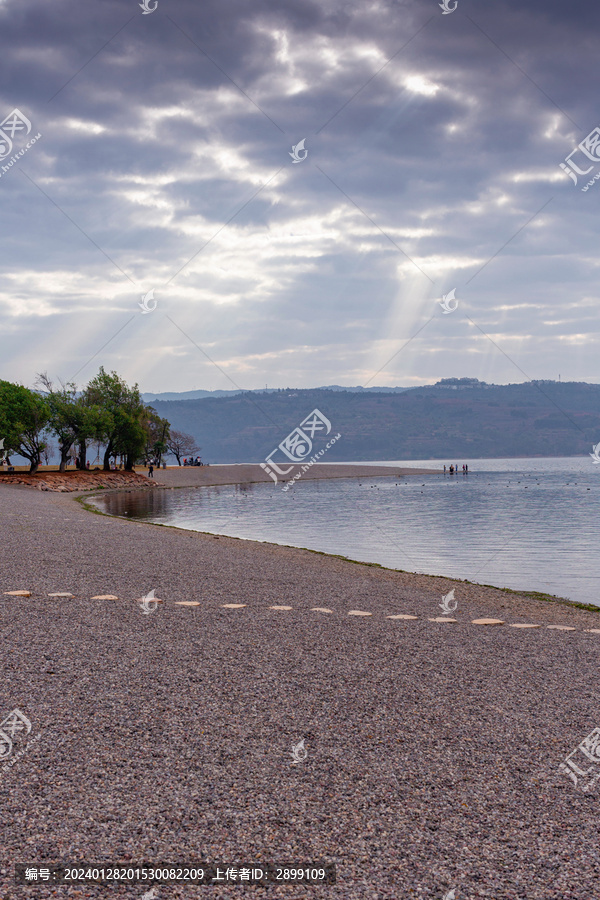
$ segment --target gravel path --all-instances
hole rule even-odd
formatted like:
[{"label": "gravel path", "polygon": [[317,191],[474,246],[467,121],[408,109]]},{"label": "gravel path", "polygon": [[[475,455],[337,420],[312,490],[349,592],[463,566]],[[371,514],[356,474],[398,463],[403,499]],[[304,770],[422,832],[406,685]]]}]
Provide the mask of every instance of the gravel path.
[{"label": "gravel path", "polygon": [[[0,762],[0,897],[142,897],[152,886],[13,887],[14,862],[167,863],[337,863],[337,885],[325,887],[273,887],[266,897],[395,900],[442,897],[529,900],[591,900],[600,894],[600,853],[598,829],[600,786],[585,793],[557,767],[599,723],[598,672],[600,614],[446,579],[388,571],[304,551],[107,518],[84,511],[70,495],[43,493],[15,486],[1,486],[2,550],[0,589],[1,657],[0,718],[16,708],[31,720],[33,745],[5,772]],[[262,887],[157,886],[154,899],[265,895]],[[441,596],[455,588],[455,623],[436,622]],[[152,591],[163,601],[148,615],[134,601]],[[307,758],[295,765],[291,750],[304,739]],[[506,625],[473,625],[480,616],[501,619]],[[4,596],[3,591],[31,590],[31,597]],[[54,592],[72,592],[73,598],[47,598]],[[537,629],[512,628],[515,623],[539,624]],[[119,600],[92,600],[111,593]]]}]

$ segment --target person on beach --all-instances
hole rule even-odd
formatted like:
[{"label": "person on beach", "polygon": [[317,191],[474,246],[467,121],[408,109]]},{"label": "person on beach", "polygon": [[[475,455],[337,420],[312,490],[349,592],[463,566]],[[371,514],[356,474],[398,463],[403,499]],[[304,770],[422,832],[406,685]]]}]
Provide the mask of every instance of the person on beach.
[{"label": "person on beach", "polygon": [[444,465],[443,470],[444,470],[444,474],[446,474],[446,469],[447,469],[446,465]]},{"label": "person on beach", "polygon": [[454,468],[452,464],[451,464],[449,468],[449,472],[450,474],[454,474]]},{"label": "person on beach", "polygon": [[465,474],[468,474],[468,464],[465,464]]},{"label": "person on beach", "polygon": [[148,477],[153,477],[154,466],[153,466],[152,462],[150,462],[148,470]]}]

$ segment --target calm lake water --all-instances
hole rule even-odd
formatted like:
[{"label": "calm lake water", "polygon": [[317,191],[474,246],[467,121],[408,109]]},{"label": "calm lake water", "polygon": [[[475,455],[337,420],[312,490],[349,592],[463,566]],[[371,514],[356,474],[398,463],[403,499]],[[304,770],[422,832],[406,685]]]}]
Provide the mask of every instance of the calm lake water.
[{"label": "calm lake water", "polygon": [[[600,523],[600,469],[590,458],[569,458],[494,460],[457,460],[469,463],[469,474],[349,479],[316,482],[302,479],[286,492],[276,484],[253,484],[108,495],[95,500],[104,512],[188,529],[313,549],[414,572],[443,575],[504,587],[541,591],[600,606]],[[443,468],[443,462],[414,460],[379,463],[404,467]]]}]

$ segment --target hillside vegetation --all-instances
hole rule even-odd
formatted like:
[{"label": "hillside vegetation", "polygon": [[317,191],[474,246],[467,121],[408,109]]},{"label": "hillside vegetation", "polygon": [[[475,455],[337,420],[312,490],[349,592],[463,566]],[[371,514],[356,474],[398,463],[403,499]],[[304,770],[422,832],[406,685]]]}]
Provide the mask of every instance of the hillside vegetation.
[{"label": "hillside vegetation", "polygon": [[[508,385],[430,386],[397,393],[358,393],[322,389],[240,394],[234,396],[181,401],[156,401],[152,404],[158,415],[169,420],[173,427],[189,433],[202,445],[204,461],[216,463],[260,462],[316,407],[332,422],[332,434],[339,432],[343,437],[327,452],[326,461],[400,459],[456,459],[472,457],[567,456],[586,455],[600,439],[600,384],[543,382]],[[319,449],[327,442],[321,436],[314,445]]]}]

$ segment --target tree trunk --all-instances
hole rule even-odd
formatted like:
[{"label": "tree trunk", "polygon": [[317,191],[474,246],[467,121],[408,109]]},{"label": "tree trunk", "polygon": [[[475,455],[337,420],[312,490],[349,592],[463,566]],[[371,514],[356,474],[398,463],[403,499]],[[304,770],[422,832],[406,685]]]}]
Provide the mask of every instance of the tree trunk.
[{"label": "tree trunk", "polygon": [[110,457],[112,453],[112,446],[110,441],[105,451],[103,465],[103,471],[110,471]]},{"label": "tree trunk", "polygon": [[130,472],[134,471],[134,458],[128,454],[126,457],[125,462],[124,470]]},{"label": "tree trunk", "polygon": [[61,445],[60,450],[61,457],[60,459],[59,472],[63,473],[66,469],[67,463],[67,458],[70,452],[70,446]]},{"label": "tree trunk", "polygon": [[179,454],[175,453],[178,464],[178,466],[181,466],[181,458]]},{"label": "tree trunk", "polygon": [[30,467],[29,474],[35,474],[38,470],[40,462],[39,456],[37,459],[31,459],[30,462]]},{"label": "tree trunk", "polygon": [[79,444],[79,466],[80,470],[85,470],[87,461],[86,459],[87,451],[86,441],[81,441]]}]

